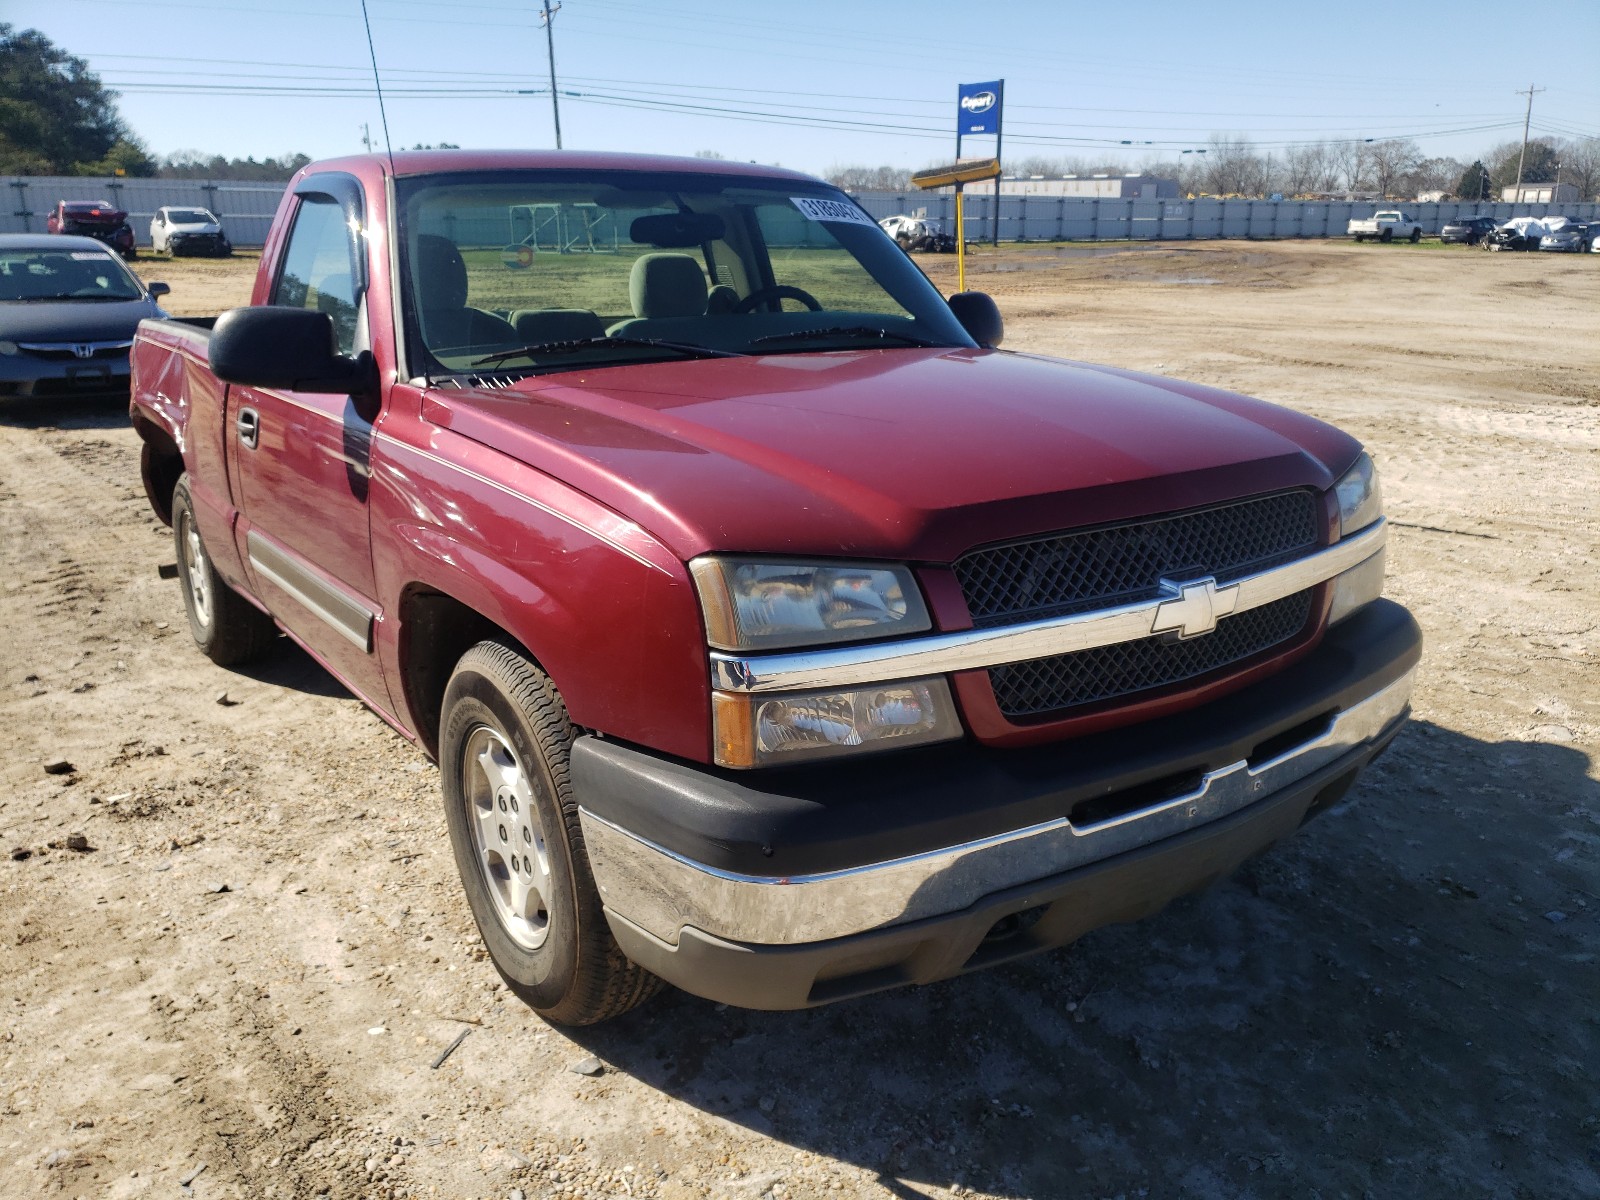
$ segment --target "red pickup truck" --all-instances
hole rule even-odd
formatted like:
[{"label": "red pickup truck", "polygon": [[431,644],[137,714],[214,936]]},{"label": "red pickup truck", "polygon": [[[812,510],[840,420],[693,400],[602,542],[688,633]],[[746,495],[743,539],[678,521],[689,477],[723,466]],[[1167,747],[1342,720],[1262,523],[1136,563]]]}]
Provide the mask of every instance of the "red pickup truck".
[{"label": "red pickup truck", "polygon": [[1386,530],[1373,463],[1349,436],[1305,416],[1204,386],[998,349],[1003,328],[993,301],[977,292],[945,297],[849,197],[806,175],[725,162],[579,153],[416,152],[314,163],[292,180],[266,245],[251,305],[208,320],[145,320],[133,352],[133,409],[150,503],[174,529],[183,597],[199,648],[223,665],[266,651],[281,629],[439,764],[451,839],[468,900],[496,967],[528,1004],[555,1022],[590,1023],[624,1012],[666,980],[699,995],[753,1008],[795,1008],[953,975],[1070,942],[1095,926],[1137,918],[1221,876],[1338,800],[1405,722],[1421,636],[1407,611],[1381,597]]}]

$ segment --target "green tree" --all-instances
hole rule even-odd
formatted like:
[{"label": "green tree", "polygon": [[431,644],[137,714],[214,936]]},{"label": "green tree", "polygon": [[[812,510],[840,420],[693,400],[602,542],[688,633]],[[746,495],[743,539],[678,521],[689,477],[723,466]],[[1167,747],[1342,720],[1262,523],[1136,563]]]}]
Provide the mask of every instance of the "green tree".
[{"label": "green tree", "polygon": [[1555,180],[1560,155],[1549,140],[1540,138],[1528,141],[1525,159],[1522,155],[1520,143],[1508,143],[1504,153],[1498,157],[1492,169],[1496,189],[1512,187],[1517,183],[1519,158],[1523,163],[1521,179],[1524,184],[1550,183]]},{"label": "green tree", "polygon": [[83,60],[67,54],[37,30],[16,31],[12,25],[0,23],[0,140],[0,173],[74,173],[106,159],[120,140],[136,146],[118,114],[114,93],[105,89]]},{"label": "green tree", "polygon": [[1454,195],[1459,199],[1465,201],[1479,201],[1491,199],[1492,187],[1490,173],[1481,160],[1475,160],[1461,175],[1454,188]]},{"label": "green tree", "polygon": [[100,162],[89,164],[79,164],[78,174],[87,175],[115,175],[119,173],[131,177],[150,177],[156,173],[157,164],[139,142],[129,137],[119,138]]}]

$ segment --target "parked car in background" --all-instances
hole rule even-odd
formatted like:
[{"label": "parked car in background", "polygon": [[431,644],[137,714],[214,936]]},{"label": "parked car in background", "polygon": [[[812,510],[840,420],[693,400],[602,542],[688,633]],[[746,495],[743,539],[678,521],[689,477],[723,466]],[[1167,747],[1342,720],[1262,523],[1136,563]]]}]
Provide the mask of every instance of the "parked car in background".
[{"label": "parked car in background", "polygon": [[127,400],[129,389],[129,351],[140,320],[166,316],[155,300],[169,290],[165,283],[143,284],[103,243],[86,237],[31,234],[0,234],[0,398],[44,397]]},{"label": "parked car in background", "polygon": [[136,258],[135,236],[127,220],[128,212],[116,208],[108,201],[71,201],[61,200],[47,217],[47,229],[49,233],[92,237],[114,248],[125,258]]},{"label": "parked car in background", "polygon": [[1600,225],[1580,223],[1568,221],[1547,232],[1540,240],[1539,250],[1546,251],[1580,253],[1589,251],[1593,248],[1596,238],[1600,236]]},{"label": "parked car in background", "polygon": [[906,215],[895,215],[881,220],[877,223],[906,251],[955,252],[955,237],[944,231],[938,222],[926,218]]},{"label": "parked car in background", "polygon": [[162,206],[151,219],[150,232],[152,250],[176,256],[182,254],[202,254],[214,256],[229,256],[232,248],[218,218],[207,209],[181,206]]},{"label": "parked car in background", "polygon": [[1440,230],[1440,239],[1442,243],[1477,245],[1487,233],[1496,227],[1496,222],[1492,217],[1482,216],[1456,218],[1445,224]]},{"label": "parked car in background", "polygon": [[1486,234],[1480,243],[1481,247],[1490,251],[1537,251],[1546,230],[1544,224],[1535,218],[1521,217],[1509,221]]},{"label": "parked car in background", "polygon": [[1351,219],[1347,227],[1347,233],[1359,243],[1370,238],[1386,243],[1398,238],[1404,238],[1415,244],[1421,240],[1422,228],[1418,219],[1398,210],[1385,210],[1368,219]]}]

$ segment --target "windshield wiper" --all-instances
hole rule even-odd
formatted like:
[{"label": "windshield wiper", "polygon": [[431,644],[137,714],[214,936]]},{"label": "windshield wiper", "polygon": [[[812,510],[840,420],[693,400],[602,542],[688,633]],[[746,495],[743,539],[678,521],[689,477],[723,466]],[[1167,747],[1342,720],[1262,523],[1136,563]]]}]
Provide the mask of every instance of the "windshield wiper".
[{"label": "windshield wiper", "polygon": [[752,341],[749,345],[754,346],[832,336],[846,336],[871,338],[879,340],[893,340],[909,345],[928,348],[954,348],[947,345],[913,335],[865,325],[852,325],[793,331],[763,336]]},{"label": "windshield wiper", "polygon": [[494,353],[474,360],[468,365],[475,367],[498,363],[513,358],[572,354],[593,348],[642,348],[675,352],[690,358],[743,357],[741,353],[667,340],[618,336],[604,336],[547,342]]}]

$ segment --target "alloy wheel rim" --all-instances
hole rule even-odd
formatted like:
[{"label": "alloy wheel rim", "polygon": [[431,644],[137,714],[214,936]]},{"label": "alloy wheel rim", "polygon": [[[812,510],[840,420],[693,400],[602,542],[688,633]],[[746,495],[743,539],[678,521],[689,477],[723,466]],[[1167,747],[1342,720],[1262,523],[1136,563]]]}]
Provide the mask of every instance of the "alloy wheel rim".
[{"label": "alloy wheel rim", "polygon": [[517,755],[497,730],[479,724],[468,736],[463,757],[463,788],[472,838],[475,864],[505,932],[521,948],[534,951],[544,944],[549,932],[551,883],[548,845],[533,795],[532,784]]},{"label": "alloy wheel rim", "polygon": [[185,513],[182,524],[182,541],[185,551],[184,558],[185,578],[189,596],[196,620],[201,626],[209,628],[211,621],[211,598],[210,581],[207,574],[205,552],[192,516]]}]

